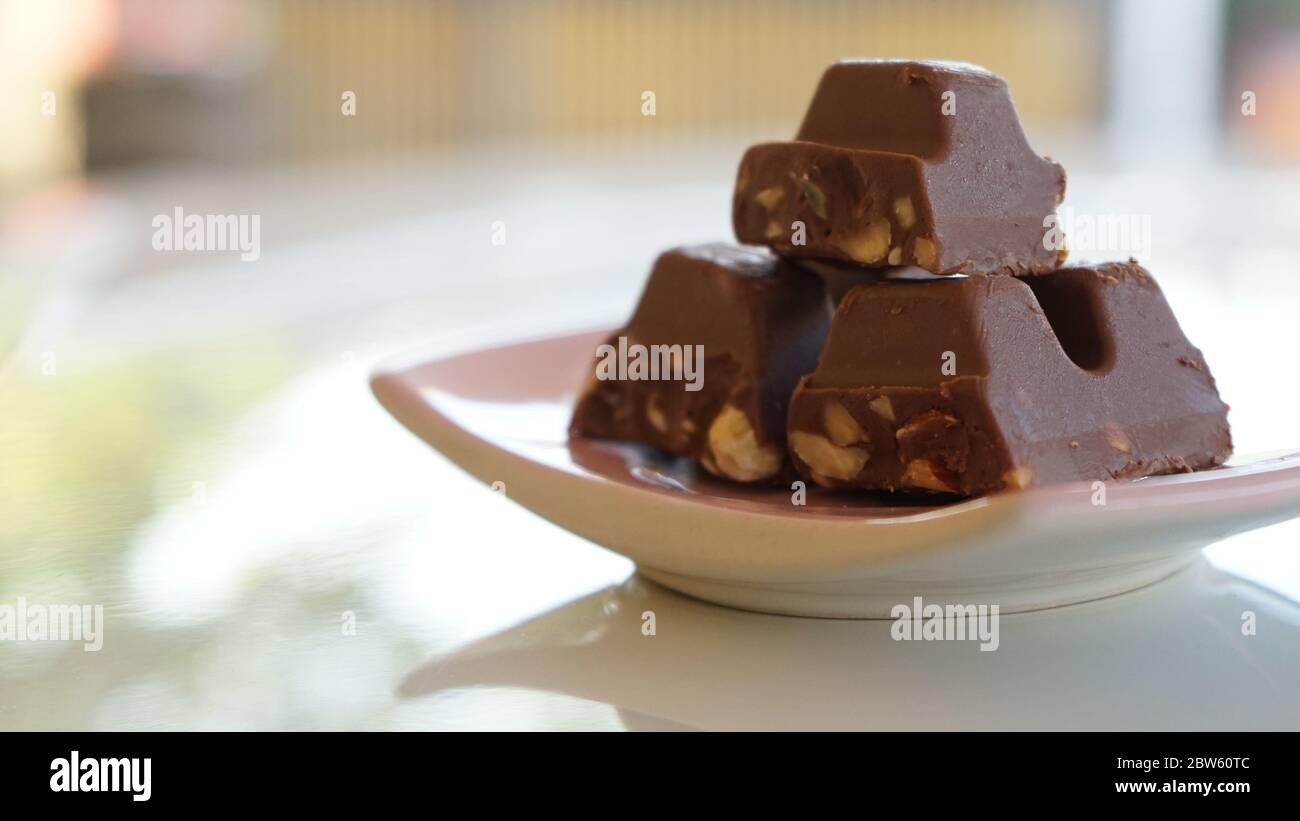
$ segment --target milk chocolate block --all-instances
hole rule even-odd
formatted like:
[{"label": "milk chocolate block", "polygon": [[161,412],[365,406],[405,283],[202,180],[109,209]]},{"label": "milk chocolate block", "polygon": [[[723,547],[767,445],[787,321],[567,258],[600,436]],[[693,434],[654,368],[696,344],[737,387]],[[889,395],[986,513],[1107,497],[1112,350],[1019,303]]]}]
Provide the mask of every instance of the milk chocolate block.
[{"label": "milk chocolate block", "polygon": [[658,258],[632,319],[598,351],[593,373],[571,419],[570,434],[641,442],[696,461],[711,473],[743,482],[771,480],[790,475],[785,439],[788,400],[798,379],[813,369],[828,332],[833,309],[818,278],[776,258],[765,250],[716,244],[670,250]]},{"label": "milk chocolate block", "polygon": [[1044,247],[1045,221],[1065,194],[1065,173],[1061,166],[1036,154],[1026,140],[1003,79],[971,65],[929,62],[859,61],[836,63],[825,72],[795,141],[752,145],[741,161],[733,203],[733,226],[740,242],[768,245],[782,255],[844,261],[872,267],[916,265],[932,273],[1021,274],[1055,270],[1066,252]]},{"label": "milk chocolate block", "polygon": [[1063,269],[1037,277],[976,277],[860,285],[842,300],[816,370],[801,381],[789,406],[789,443],[796,469],[823,486],[925,490],[967,495],[1072,480],[1104,480],[1185,471],[1221,464],[1232,451],[1226,408],[1199,350],[1187,341],[1155,281],[1141,266],[1133,262]]}]

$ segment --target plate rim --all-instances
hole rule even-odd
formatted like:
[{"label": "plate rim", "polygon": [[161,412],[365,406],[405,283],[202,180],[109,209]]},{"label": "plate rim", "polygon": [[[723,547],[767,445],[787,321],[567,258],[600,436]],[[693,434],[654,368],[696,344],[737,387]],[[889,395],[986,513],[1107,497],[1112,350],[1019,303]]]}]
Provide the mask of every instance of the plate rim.
[{"label": "plate rim", "polygon": [[[470,475],[489,485],[502,475],[510,475],[521,488],[507,488],[506,495],[543,518],[650,567],[698,577],[752,582],[839,581],[854,578],[851,568],[917,558],[922,551],[929,556],[974,540],[987,541],[1016,528],[1088,527],[1089,521],[1078,513],[1091,508],[1092,482],[1072,482],[984,496],[910,514],[860,517],[786,505],[765,510],[731,500],[678,491],[662,486],[628,484],[579,466],[569,470],[522,454],[461,427],[411,385],[414,373],[453,360],[498,353],[504,349],[593,335],[603,328],[534,334],[434,355],[416,348],[380,360],[370,376],[370,387],[381,405],[410,431]],[[1107,510],[1149,524],[1152,508],[1219,525],[1206,544],[1236,533],[1300,515],[1300,454],[1293,453],[1256,462],[1206,471],[1107,484]],[[662,512],[658,525],[667,543],[683,521],[706,527],[711,522],[751,536],[759,547],[799,535],[789,529],[814,527],[831,539],[820,539],[824,546],[791,558],[760,549],[747,557],[746,572],[738,576],[732,562],[694,554],[688,569],[670,555],[648,560],[609,536],[609,528],[554,500],[564,496],[564,485],[571,496],[596,487],[618,507]],[[1226,495],[1246,503],[1236,516],[1204,512],[1206,496],[1222,502]],[[1112,518],[1105,527],[1090,523],[1101,532],[1117,526]],[[530,487],[539,477],[552,487]],[[1275,509],[1262,519],[1259,508]]]}]

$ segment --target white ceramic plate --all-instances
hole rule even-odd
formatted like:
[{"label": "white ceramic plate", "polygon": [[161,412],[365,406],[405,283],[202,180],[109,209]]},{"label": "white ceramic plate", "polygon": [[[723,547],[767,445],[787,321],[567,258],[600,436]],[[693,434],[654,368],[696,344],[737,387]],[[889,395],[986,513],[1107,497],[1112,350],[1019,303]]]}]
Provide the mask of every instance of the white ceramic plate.
[{"label": "white ceramic plate", "polygon": [[401,423],[476,478],[498,487],[515,501],[556,524],[634,560],[645,576],[694,597],[746,609],[806,616],[887,618],[892,607],[920,597],[936,604],[998,604],[1004,613],[1045,608],[1119,593],[1163,579],[1195,560],[1199,549],[1228,536],[1300,515],[1300,454],[1236,459],[1230,467],[1192,474],[1108,483],[1101,505],[1091,483],[1070,483],[939,505],[868,494],[828,493],[810,487],[806,505],[794,505],[790,490],[743,487],[714,479],[687,464],[638,446],[568,439],[566,429],[573,400],[608,329],[526,341],[431,361],[413,355],[383,367],[371,379],[376,397]]}]

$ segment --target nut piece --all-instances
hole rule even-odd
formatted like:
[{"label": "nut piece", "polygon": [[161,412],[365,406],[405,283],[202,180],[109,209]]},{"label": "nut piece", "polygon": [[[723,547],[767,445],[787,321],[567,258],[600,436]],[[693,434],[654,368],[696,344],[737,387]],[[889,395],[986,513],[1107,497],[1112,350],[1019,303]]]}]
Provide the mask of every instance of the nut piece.
[{"label": "nut piece", "polygon": [[809,476],[817,485],[828,488],[834,488],[839,486],[839,481],[810,469]]},{"label": "nut piece", "polygon": [[826,220],[828,216],[826,197],[823,191],[809,179],[807,173],[796,176],[791,171],[791,176],[801,188],[815,214],[822,220]]},{"label": "nut piece", "polygon": [[896,438],[900,443],[905,441],[923,436],[931,438],[940,432],[960,425],[960,421],[954,415],[938,410],[929,410],[912,417],[896,431]]},{"label": "nut piece", "polygon": [[780,186],[773,186],[759,191],[755,196],[756,201],[766,209],[770,210],[778,204],[784,196],[785,192],[784,188]]},{"label": "nut piece", "polygon": [[825,437],[816,434],[800,431],[794,431],[789,434],[789,443],[792,450],[809,468],[815,480],[822,484],[828,484],[821,479],[828,478],[835,480],[850,480],[855,478],[871,456],[866,449],[859,447],[839,447]]},{"label": "nut piece", "polygon": [[893,210],[901,228],[905,230],[910,229],[915,223],[915,214],[912,202],[909,196],[903,196],[895,200],[893,204]]},{"label": "nut piece", "polygon": [[774,239],[782,234],[782,230],[781,225],[774,220],[769,220],[765,228],[764,237],[768,239]]},{"label": "nut piece", "polygon": [[1032,469],[1026,466],[1018,466],[1007,470],[1003,476],[1003,481],[1006,488],[1013,489],[1023,489],[1027,487],[1032,483],[1034,474]]},{"label": "nut piece", "polygon": [[868,437],[857,421],[842,404],[834,400],[829,400],[823,407],[823,425],[829,438],[835,445],[846,446],[869,441]]},{"label": "nut piece", "polygon": [[891,249],[887,258],[887,262],[891,265],[900,265],[902,261],[902,247],[895,247]]},{"label": "nut piece", "polygon": [[666,417],[662,409],[659,407],[657,397],[652,393],[648,399],[645,407],[645,411],[647,419],[653,428],[661,433],[667,433],[668,426]]},{"label": "nut piece", "polygon": [[879,219],[870,223],[865,230],[855,235],[842,239],[835,243],[848,256],[855,261],[862,263],[874,263],[884,259],[890,248],[891,234],[890,223],[884,219]]},{"label": "nut piece", "polygon": [[936,250],[934,244],[930,239],[923,237],[919,237],[914,241],[913,250],[913,255],[917,265],[928,269],[934,267],[936,260]]},{"label": "nut piece", "polygon": [[1132,452],[1132,447],[1131,442],[1125,433],[1121,430],[1113,426],[1106,429],[1106,438],[1111,447],[1123,453],[1128,454]]},{"label": "nut piece", "polygon": [[931,460],[923,459],[916,459],[907,464],[901,479],[903,486],[932,490],[940,492],[955,493],[959,492],[956,482],[952,479],[948,473]]},{"label": "nut piece", "polygon": [[[707,437],[716,472],[735,480],[745,482],[756,481],[774,476],[782,466],[784,455],[781,449],[771,444],[760,444],[745,414],[733,405],[725,405],[709,426]],[[709,467],[708,461],[702,460],[705,466]]]},{"label": "nut piece", "polygon": [[737,189],[742,191],[748,188],[751,176],[750,174],[750,170],[747,164],[742,164],[738,172]]},{"label": "nut piece", "polygon": [[941,476],[959,474],[966,469],[971,447],[968,433],[962,422],[951,414],[935,409],[918,414],[908,419],[895,433],[897,444],[897,453],[900,463],[906,465],[917,460],[925,460],[937,465]]},{"label": "nut piece", "polygon": [[888,422],[895,422],[896,418],[890,397],[882,395],[871,400],[868,404],[869,408]]}]

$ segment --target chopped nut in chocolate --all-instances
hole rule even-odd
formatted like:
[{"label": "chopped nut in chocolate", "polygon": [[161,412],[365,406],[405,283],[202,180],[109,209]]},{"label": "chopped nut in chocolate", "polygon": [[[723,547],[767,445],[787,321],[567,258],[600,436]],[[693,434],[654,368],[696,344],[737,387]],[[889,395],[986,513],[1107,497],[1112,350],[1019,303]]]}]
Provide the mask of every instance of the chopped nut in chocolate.
[{"label": "chopped nut in chocolate", "polygon": [[[1220,465],[1232,451],[1226,411],[1208,369],[1183,367],[1183,361],[1204,362],[1200,352],[1187,341],[1153,278],[1135,263],[1072,268],[1025,279],[1010,277],[875,282],[857,286],[842,299],[817,369],[802,380],[790,404],[789,433],[796,468],[815,481],[831,486],[934,491],[968,495],[1051,482],[1140,476]],[[832,448],[850,438],[846,414],[871,446],[871,459],[832,461]],[[945,375],[939,364],[943,351],[955,352],[956,373]]]},{"label": "chopped nut in chocolate", "polygon": [[[1044,220],[1054,214],[1066,186],[1062,167],[1036,154],[1026,141],[1004,80],[978,67],[952,63],[888,61],[848,61],[835,64],[825,71],[795,141],[753,145],[742,158],[733,203],[733,222],[737,237],[744,243],[767,244],[784,256],[842,261],[872,267],[915,265],[934,273],[1024,274],[1054,270],[1062,261],[1063,252],[1044,246]],[[795,244],[785,232],[769,232],[770,224],[788,225],[797,219],[808,224],[806,244]],[[954,112],[944,113],[944,99],[960,100]]]},{"label": "chopped nut in chocolate", "polygon": [[713,474],[740,482],[773,481],[789,475],[785,436],[788,400],[798,379],[813,368],[829,328],[833,308],[818,277],[782,261],[765,250],[716,244],[672,250],[658,258],[632,319],[607,344],[699,349],[704,353],[700,388],[670,379],[598,378],[594,372],[575,410],[570,427],[572,434],[637,442],[693,459]]}]

